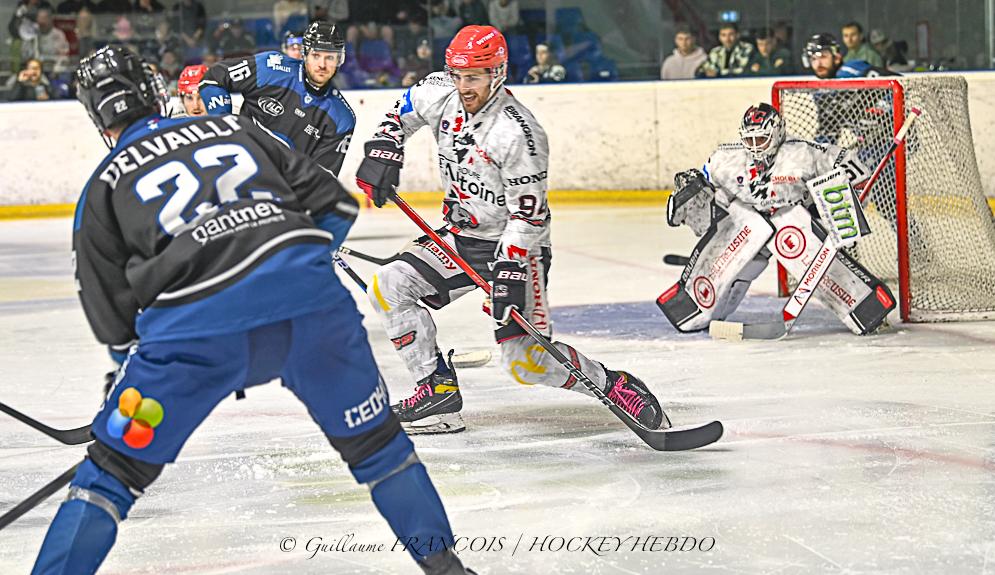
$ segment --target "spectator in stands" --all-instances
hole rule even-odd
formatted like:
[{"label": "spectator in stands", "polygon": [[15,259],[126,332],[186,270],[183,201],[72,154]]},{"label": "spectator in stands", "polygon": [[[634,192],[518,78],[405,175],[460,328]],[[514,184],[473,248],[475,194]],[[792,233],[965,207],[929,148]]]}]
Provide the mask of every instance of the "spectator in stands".
[{"label": "spectator in stands", "polygon": [[204,38],[206,25],[206,11],[200,0],[179,0],[171,9],[172,25],[186,46],[188,52],[196,52]]},{"label": "spectator in stands", "polygon": [[738,26],[734,23],[723,23],[719,30],[719,37],[720,45],[712,49],[709,53],[708,58],[701,68],[704,76],[711,77],[741,76],[748,72],[748,66],[753,56],[754,49],[751,44],[739,40]]},{"label": "spectator in stands", "polygon": [[446,0],[436,0],[432,5],[432,16],[429,21],[432,32],[432,36],[437,39],[449,39],[453,37],[459,29],[463,26],[463,22],[449,6]]},{"label": "spectator in stands", "polygon": [[708,58],[703,48],[697,46],[695,36],[688,26],[682,24],[677,26],[674,39],[675,48],[672,54],[665,59],[661,67],[661,80],[672,80],[691,79],[695,78],[701,66]]},{"label": "spectator in stands", "polygon": [[520,13],[518,0],[490,0],[488,11],[490,24],[499,30],[506,36],[515,32],[520,24]]},{"label": "spectator in stands", "polygon": [[48,78],[44,75],[42,62],[36,58],[29,58],[25,63],[23,68],[16,76],[12,76],[6,86],[5,92],[9,101],[39,101],[51,99],[53,91]]},{"label": "spectator in stands", "polygon": [[115,20],[112,30],[113,39],[122,43],[129,43],[133,37],[133,28],[126,14],[119,14]]},{"label": "spectator in stands", "polygon": [[489,25],[489,20],[487,8],[481,0],[462,0],[457,11],[464,25]]},{"label": "spectator in stands", "polygon": [[854,21],[851,21],[843,26],[841,31],[843,42],[847,49],[843,59],[844,62],[855,60],[863,60],[876,67],[884,67],[884,62],[880,55],[868,44],[864,42],[863,30],[860,24]]},{"label": "spectator in stands", "polygon": [[82,9],[93,10],[94,4],[89,0],[64,0],[58,4],[55,10],[56,13],[62,15],[72,15],[77,13]]},{"label": "spectator in stands", "polygon": [[98,47],[98,33],[96,21],[90,8],[85,6],[80,8],[76,14],[75,33],[78,44],[78,52],[81,56],[88,55]]},{"label": "spectator in stands", "polygon": [[69,43],[65,34],[61,29],[54,27],[52,8],[39,8],[35,14],[34,37],[22,43],[22,56],[25,60],[32,57],[40,59],[48,69],[52,70],[53,74],[62,74],[70,71],[69,64]]},{"label": "spectator in stands", "polygon": [[300,34],[288,31],[284,35],[281,47],[282,52],[289,57],[300,60],[302,57],[303,39]]},{"label": "spectator in stands", "polygon": [[130,0],[101,0],[95,7],[94,12],[100,14],[127,14],[131,12],[132,6]]},{"label": "spectator in stands", "polygon": [[334,23],[344,22],[349,20],[350,13],[348,0],[324,0],[326,1],[315,4],[314,9],[314,20],[323,20]]},{"label": "spectator in stands", "polygon": [[557,83],[565,81],[566,77],[566,71],[564,67],[556,62],[555,56],[546,44],[537,44],[535,50],[536,65],[529,69],[522,83],[534,84],[539,83]]},{"label": "spectator in stands", "polygon": [[427,39],[428,35],[425,24],[426,16],[422,11],[410,12],[405,9],[398,12],[397,20],[394,26],[394,53],[399,65],[406,69],[409,61],[417,60],[416,52],[421,42]]},{"label": "spectator in stands", "polygon": [[432,60],[432,49],[431,45],[427,39],[422,39],[418,46],[414,58],[408,58],[404,67],[404,74],[401,81],[402,87],[410,87],[429,74],[433,71]]},{"label": "spectator in stands", "polygon": [[753,61],[749,68],[751,74],[761,76],[775,76],[793,74],[793,69],[790,52],[779,46],[778,39],[772,30],[763,30],[756,39],[757,50],[755,51]]},{"label": "spectator in stands", "polygon": [[159,70],[164,79],[167,83],[171,83],[177,79],[183,66],[177,54],[172,51],[164,51],[158,65]]},{"label": "spectator in stands", "polygon": [[869,35],[869,39],[876,52],[881,56],[886,68],[896,71],[902,72],[909,71],[910,67],[905,52],[907,49],[907,43],[903,42],[894,42],[882,31],[878,29],[873,29]]},{"label": "spectator in stands", "polygon": [[252,54],[255,50],[255,39],[245,28],[241,18],[234,18],[221,24],[213,35],[215,42],[215,51],[219,53],[225,58]]},{"label": "spectator in stands", "polygon": [[273,4],[273,21],[274,31],[278,33],[283,33],[286,22],[293,16],[302,16],[307,19],[308,13],[308,4],[303,0],[279,0]]},{"label": "spectator in stands", "polygon": [[131,19],[135,34],[140,40],[149,40],[153,39],[155,35],[156,23],[162,19],[161,15],[164,11],[164,6],[157,0],[135,0],[130,18]]}]

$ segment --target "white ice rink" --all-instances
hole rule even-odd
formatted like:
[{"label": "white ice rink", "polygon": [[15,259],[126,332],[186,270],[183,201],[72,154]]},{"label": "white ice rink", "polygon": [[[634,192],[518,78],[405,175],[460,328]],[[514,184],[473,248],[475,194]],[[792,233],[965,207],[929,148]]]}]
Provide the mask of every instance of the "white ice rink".
[{"label": "white ice rink", "polygon": [[[418,450],[442,496],[457,535],[492,542],[491,551],[462,551],[465,563],[483,574],[874,573],[982,574],[995,569],[995,323],[901,325],[874,337],[855,338],[815,303],[786,341],[733,344],[675,332],[652,302],[680,273],[659,262],[664,252],[686,253],[694,241],[689,232],[667,229],[662,208],[555,209],[551,295],[557,336],[612,367],[631,370],[647,382],[677,425],[722,419],[727,435],[713,447],[685,453],[657,453],[646,447],[595,401],[570,391],[517,386],[495,366],[460,370],[468,429],[464,434],[415,438]],[[406,553],[391,552],[392,534],[295,397],[278,385],[250,388],[246,401],[225,400],[192,438],[181,456],[136,504],[104,566],[103,573],[260,574],[340,574],[417,573]],[[70,219],[0,222],[0,400],[58,428],[86,425],[98,407],[109,358],[92,337],[73,291],[70,262]],[[5,511],[80,459],[84,448],[63,446],[0,414],[0,511]],[[28,573],[60,497],[54,497],[0,533],[0,574]],[[489,320],[480,313],[481,295],[473,294],[437,314],[441,344],[463,350],[494,349]],[[417,231],[398,211],[364,211],[353,233],[351,247],[385,257]],[[364,299],[359,298],[374,349],[394,398],[407,397],[413,385]],[[737,317],[758,319],[778,317],[770,269],[755,286]],[[317,537],[329,545],[352,533],[351,543],[384,544],[382,552],[307,551]],[[608,540],[603,555],[558,547],[570,537],[620,537],[625,543]],[[710,551],[666,552],[669,537],[715,538]],[[372,267],[354,260],[354,267],[368,278]],[[297,540],[293,552],[280,551],[287,537]]]}]

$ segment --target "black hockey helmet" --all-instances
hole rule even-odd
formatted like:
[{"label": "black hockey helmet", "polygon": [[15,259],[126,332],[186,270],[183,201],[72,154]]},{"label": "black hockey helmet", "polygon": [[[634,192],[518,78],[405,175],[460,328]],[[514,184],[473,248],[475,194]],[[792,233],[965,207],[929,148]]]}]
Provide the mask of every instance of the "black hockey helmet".
[{"label": "black hockey helmet", "polygon": [[[85,107],[91,119],[102,135],[106,130],[119,126],[126,126],[134,121],[151,114],[160,113],[165,109],[166,95],[164,82],[159,74],[126,46],[106,46],[82,59],[76,72],[76,86],[77,98]],[[105,136],[105,143],[111,145]]]},{"label": "black hockey helmet", "polygon": [[811,68],[811,58],[825,51],[830,51],[834,56],[840,53],[840,46],[838,41],[832,34],[826,33],[820,33],[812,36],[806,44],[802,54],[802,61],[805,68]]},{"label": "black hockey helmet", "polygon": [[306,56],[313,50],[331,52],[339,54],[339,65],[343,64],[345,59],[345,41],[339,29],[335,24],[323,21],[315,21],[309,25],[303,36],[303,55]]}]

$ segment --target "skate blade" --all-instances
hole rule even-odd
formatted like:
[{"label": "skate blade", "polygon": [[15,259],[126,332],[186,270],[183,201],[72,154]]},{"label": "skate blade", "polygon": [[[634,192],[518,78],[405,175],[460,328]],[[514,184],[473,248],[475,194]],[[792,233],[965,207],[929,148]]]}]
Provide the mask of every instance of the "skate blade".
[{"label": "skate blade", "polygon": [[421,435],[444,434],[458,433],[463,431],[467,428],[459,412],[456,413],[433,415],[411,422],[402,422],[402,427],[408,435]]},{"label": "skate blade", "polygon": [[471,368],[483,366],[490,362],[492,355],[489,350],[480,350],[463,353],[455,354],[452,357],[452,363],[454,368]]}]

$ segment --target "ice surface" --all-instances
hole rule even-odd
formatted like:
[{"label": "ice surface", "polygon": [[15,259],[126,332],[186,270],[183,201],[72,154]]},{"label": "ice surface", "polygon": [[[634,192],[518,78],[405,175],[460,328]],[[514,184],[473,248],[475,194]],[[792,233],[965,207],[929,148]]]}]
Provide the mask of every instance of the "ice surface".
[{"label": "ice surface", "polygon": [[[460,371],[468,432],[415,439],[460,537],[503,538],[501,550],[460,553],[481,574],[870,573],[982,573],[995,570],[995,323],[901,325],[875,337],[853,337],[817,303],[807,310],[789,340],[732,344],[674,332],[652,302],[680,273],[659,261],[664,253],[687,253],[694,240],[688,232],[666,228],[663,209],[555,209],[551,297],[558,336],[612,367],[630,369],[650,384],[676,425],[722,419],[727,435],[714,447],[686,453],[657,453],[647,448],[598,404],[573,392],[515,385],[495,365]],[[405,553],[391,552],[392,534],[299,403],[278,384],[249,389],[247,401],[226,400],[192,437],[183,454],[138,501],[103,569],[103,573],[324,573],[358,574],[418,572]],[[69,219],[0,222],[0,400],[61,429],[86,424],[99,406],[102,375],[112,366],[86,325],[71,283]],[[62,446],[10,418],[0,417],[0,509],[5,511],[82,457],[83,448]],[[0,573],[27,573],[60,498],[54,497],[0,533]],[[479,312],[481,297],[473,293],[437,314],[441,344],[464,350],[494,348],[488,320]],[[417,233],[398,211],[364,211],[348,245],[384,257]],[[375,351],[395,399],[409,394],[412,384],[363,298],[359,299]],[[538,550],[532,541],[549,537],[629,537],[618,552]],[[778,317],[770,270],[758,281],[737,317],[751,319]],[[711,551],[668,552],[631,549],[653,537],[714,537]],[[350,533],[355,543],[386,545],[383,552],[319,552],[311,560],[305,548],[313,537],[332,545]],[[296,538],[296,550],[280,552],[284,537]],[[371,266],[356,260],[353,267],[368,278]]]}]

